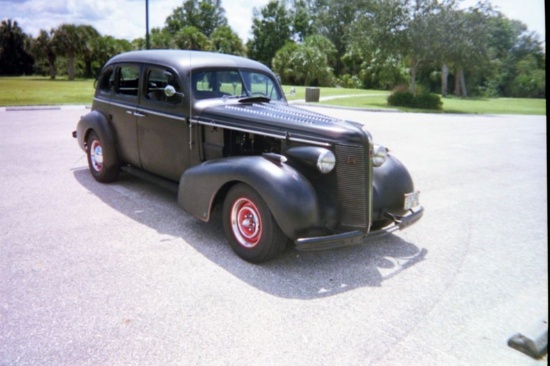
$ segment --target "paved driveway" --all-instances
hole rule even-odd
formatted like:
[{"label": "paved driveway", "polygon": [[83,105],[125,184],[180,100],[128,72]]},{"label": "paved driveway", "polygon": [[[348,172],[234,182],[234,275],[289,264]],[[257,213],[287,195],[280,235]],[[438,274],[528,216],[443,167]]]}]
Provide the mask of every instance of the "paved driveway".
[{"label": "paved driveway", "polygon": [[546,117],[438,115],[371,112],[313,108],[328,114],[367,123],[375,141],[389,146],[411,171],[426,211],[422,221],[405,231],[355,247],[307,254],[288,249],[280,258],[263,265],[252,265],[242,261],[227,247],[220,222],[201,223],[177,207],[173,193],[123,174],[118,182],[106,185],[95,182],[87,170],[85,155],[70,134],[84,108],[40,111],[0,111],[0,365],[108,365],[131,364],[156,365],[518,365],[545,364],[506,346],[509,337],[543,318],[548,312]]}]

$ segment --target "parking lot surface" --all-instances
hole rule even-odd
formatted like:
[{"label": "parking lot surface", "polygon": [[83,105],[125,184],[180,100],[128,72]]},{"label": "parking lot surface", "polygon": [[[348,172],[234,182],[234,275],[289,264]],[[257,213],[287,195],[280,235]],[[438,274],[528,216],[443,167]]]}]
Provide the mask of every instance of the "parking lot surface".
[{"label": "parking lot surface", "polygon": [[510,337],[544,318],[548,312],[548,280],[546,124],[545,116],[520,116],[413,114],[317,108],[312,109],[338,117],[365,123],[376,142],[387,146],[410,170],[426,211],[423,219],[409,229],[353,247],[323,252],[303,253],[290,248],[282,256],[266,264],[252,265],[236,257],[226,243],[218,211],[210,224],[201,222],[179,209],[173,193],[125,174],[115,184],[97,184],[87,169],[86,157],[71,135],[85,108],[65,108],[58,110],[2,110],[0,118],[0,365],[437,365],[523,365],[546,364],[548,359],[536,360],[506,345]]}]

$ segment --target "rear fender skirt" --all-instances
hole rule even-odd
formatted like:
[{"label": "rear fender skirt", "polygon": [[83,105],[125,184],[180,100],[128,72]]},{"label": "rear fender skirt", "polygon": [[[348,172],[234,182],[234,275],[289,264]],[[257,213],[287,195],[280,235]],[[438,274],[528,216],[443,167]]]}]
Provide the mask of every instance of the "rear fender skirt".
[{"label": "rear fender skirt", "polygon": [[183,209],[202,220],[209,221],[212,208],[216,196],[230,185],[240,182],[248,184],[261,196],[268,206],[275,220],[287,237],[294,240],[311,228],[320,227],[320,210],[317,196],[314,189],[308,180],[299,172],[285,163],[277,162],[263,156],[243,156],[212,160],[191,168],[185,171],[181,178],[178,193],[178,203]]}]

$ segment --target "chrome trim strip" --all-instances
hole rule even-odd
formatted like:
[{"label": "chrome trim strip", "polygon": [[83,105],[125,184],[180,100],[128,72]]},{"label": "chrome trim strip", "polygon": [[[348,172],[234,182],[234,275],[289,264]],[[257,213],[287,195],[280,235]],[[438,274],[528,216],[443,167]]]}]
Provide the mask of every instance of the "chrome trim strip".
[{"label": "chrome trim strip", "polygon": [[143,112],[154,115],[173,119],[182,121],[186,121],[187,119],[186,117],[160,112],[152,109],[140,107],[133,106],[128,104],[124,104],[116,102],[108,101],[100,98],[94,97],[94,101],[96,101],[115,106],[123,108],[130,108],[134,112]]},{"label": "chrome trim strip", "polygon": [[137,109],[137,111],[142,112],[146,112],[146,113],[158,116],[169,118],[182,121],[186,121],[187,119],[186,117],[169,114],[156,111],[151,109],[146,109],[141,107]]},{"label": "chrome trim strip", "polygon": [[326,147],[330,147],[333,145],[329,143],[325,143],[314,141],[303,139],[291,137],[288,139],[295,142],[300,142],[312,144],[319,146]]}]

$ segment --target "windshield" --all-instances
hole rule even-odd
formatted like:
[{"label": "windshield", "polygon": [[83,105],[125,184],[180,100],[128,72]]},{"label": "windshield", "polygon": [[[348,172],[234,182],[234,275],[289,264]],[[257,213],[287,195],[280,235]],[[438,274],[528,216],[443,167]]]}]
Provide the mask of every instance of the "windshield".
[{"label": "windshield", "polygon": [[254,71],[244,70],[206,70],[204,71],[194,72],[192,76],[192,81],[193,93],[196,99],[206,99],[228,97],[265,97],[274,100],[283,100],[276,82],[268,75]]}]

